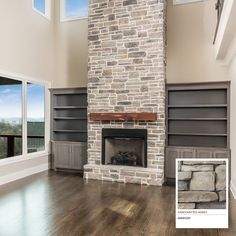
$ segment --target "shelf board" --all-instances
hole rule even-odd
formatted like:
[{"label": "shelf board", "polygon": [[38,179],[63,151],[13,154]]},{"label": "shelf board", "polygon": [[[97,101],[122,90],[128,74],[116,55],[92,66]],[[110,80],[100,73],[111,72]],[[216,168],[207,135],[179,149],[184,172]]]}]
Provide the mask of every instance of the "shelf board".
[{"label": "shelf board", "polygon": [[214,108],[227,107],[227,104],[206,104],[202,105],[168,105],[168,108]]},{"label": "shelf board", "polygon": [[56,107],[52,107],[55,109],[87,109],[87,106],[54,106]]},{"label": "shelf board", "polygon": [[87,117],[55,117],[52,119],[57,120],[87,120]]},{"label": "shelf board", "polygon": [[179,121],[227,121],[227,118],[168,118],[168,120]]},{"label": "shelf board", "polygon": [[87,133],[87,130],[55,130],[52,132],[57,132],[60,133],[58,132],[71,133]]},{"label": "shelf board", "polygon": [[217,134],[203,133],[168,133],[168,135],[184,136],[218,136],[227,137],[227,134]]}]

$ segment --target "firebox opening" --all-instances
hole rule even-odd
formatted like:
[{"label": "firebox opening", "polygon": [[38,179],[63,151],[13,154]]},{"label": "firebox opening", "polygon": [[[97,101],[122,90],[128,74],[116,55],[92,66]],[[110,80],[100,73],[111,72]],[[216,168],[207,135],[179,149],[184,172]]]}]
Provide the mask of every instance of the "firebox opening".
[{"label": "firebox opening", "polygon": [[103,136],[102,145],[102,164],[107,165],[119,165],[128,166],[147,167],[147,130],[143,129],[103,129],[102,132]]}]

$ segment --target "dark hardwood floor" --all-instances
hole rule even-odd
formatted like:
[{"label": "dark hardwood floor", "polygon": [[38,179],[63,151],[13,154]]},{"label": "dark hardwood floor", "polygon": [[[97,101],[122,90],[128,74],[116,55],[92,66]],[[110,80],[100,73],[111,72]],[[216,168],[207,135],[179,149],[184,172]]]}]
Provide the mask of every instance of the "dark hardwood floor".
[{"label": "dark hardwood floor", "polygon": [[77,175],[61,174],[57,174],[53,172],[44,172],[0,187],[0,236],[45,236],[49,235],[62,236],[99,235],[109,236],[118,235],[122,236],[130,235],[134,236],[143,235],[153,236],[178,235],[202,236],[207,235],[217,236],[236,235],[236,202],[230,195],[230,229],[226,230],[208,229],[175,229],[175,191],[174,187],[153,187],[125,184],[127,185],[108,182],[91,181],[87,182]]}]

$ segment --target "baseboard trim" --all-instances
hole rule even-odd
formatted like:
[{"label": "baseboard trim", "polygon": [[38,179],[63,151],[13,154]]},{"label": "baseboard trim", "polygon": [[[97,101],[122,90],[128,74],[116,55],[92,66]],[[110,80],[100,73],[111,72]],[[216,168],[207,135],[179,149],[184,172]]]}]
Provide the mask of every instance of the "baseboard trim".
[{"label": "baseboard trim", "polygon": [[231,179],[230,188],[230,189],[234,198],[235,200],[236,198],[236,187],[234,183],[233,183]]},{"label": "baseboard trim", "polygon": [[49,164],[47,163],[45,164],[40,165],[30,168],[14,173],[0,177],[0,186],[11,182],[17,180],[24,178],[31,175],[45,171],[49,169]]}]

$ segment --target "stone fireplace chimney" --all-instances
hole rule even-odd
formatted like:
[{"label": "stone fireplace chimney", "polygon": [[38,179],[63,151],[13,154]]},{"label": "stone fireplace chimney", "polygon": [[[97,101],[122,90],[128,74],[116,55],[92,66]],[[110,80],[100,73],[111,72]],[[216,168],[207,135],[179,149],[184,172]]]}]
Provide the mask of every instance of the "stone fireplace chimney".
[{"label": "stone fireplace chimney", "polygon": [[[85,167],[85,172],[84,177],[87,179],[94,179],[145,184],[152,185],[161,185],[164,180],[164,160],[165,138],[165,6],[165,0],[90,0],[89,29],[89,61],[88,84],[88,112],[90,116],[93,113],[113,114],[118,113],[152,113],[157,115],[157,119],[152,121],[146,120],[127,120],[119,121],[111,119],[107,121],[90,119],[88,123],[88,163]],[[102,145],[103,129],[117,129],[121,130],[130,129],[136,130],[141,129],[147,131],[147,166],[114,165],[110,164],[105,165],[102,161]],[[128,143],[120,142],[111,142],[112,144],[119,143],[121,149],[126,146],[125,150],[121,150],[120,154],[127,152]],[[124,140],[128,142],[130,140],[124,137]],[[128,152],[128,156],[134,155]]]}]

